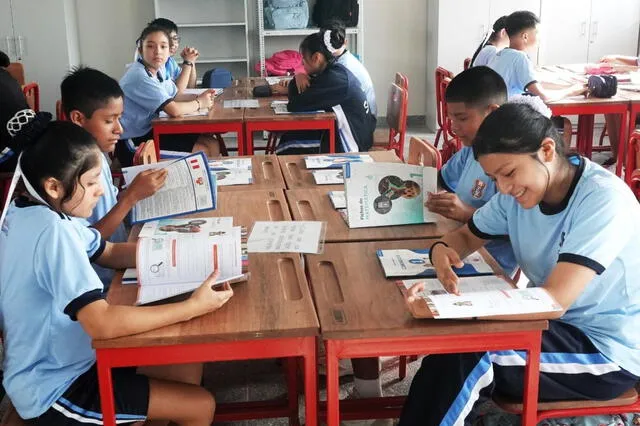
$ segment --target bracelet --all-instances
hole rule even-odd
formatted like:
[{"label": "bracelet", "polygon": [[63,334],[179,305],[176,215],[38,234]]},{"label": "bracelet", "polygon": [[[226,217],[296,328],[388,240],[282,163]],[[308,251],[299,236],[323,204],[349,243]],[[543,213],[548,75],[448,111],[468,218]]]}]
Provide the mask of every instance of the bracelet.
[{"label": "bracelet", "polygon": [[193,62],[185,60],[182,63],[182,65],[192,66],[194,65]]},{"label": "bracelet", "polygon": [[433,249],[438,245],[443,245],[447,247],[449,247],[449,246],[446,242],[442,241],[437,241],[430,247],[429,254],[429,260],[432,266],[433,264],[432,256],[433,252]]},{"label": "bracelet", "polygon": [[198,110],[202,109],[201,108],[201,105],[197,97],[195,100],[196,101],[198,106]]}]

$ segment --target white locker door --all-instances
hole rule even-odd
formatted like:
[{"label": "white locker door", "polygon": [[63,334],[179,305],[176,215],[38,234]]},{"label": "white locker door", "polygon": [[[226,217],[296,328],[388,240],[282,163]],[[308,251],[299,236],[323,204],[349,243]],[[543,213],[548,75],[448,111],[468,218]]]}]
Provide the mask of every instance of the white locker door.
[{"label": "white locker door", "polygon": [[541,9],[540,52],[539,56],[541,65],[550,65],[580,63],[585,63],[588,59],[588,45],[589,25],[591,13],[590,2],[585,0],[541,0]]},{"label": "white locker door", "polygon": [[0,0],[0,50],[7,54],[12,62],[14,62],[18,59],[16,55],[17,51],[14,38],[13,24],[11,8],[11,0]]},{"label": "white locker door", "polygon": [[[44,111],[55,112],[55,104],[60,95],[59,85],[70,67],[64,0],[12,0],[14,23],[14,29],[17,40],[19,61],[24,65],[26,83],[33,81],[38,82],[40,89],[40,109]],[[108,43],[99,48],[107,48]]]},{"label": "white locker door", "polygon": [[610,54],[616,54],[633,56],[637,55],[638,39],[638,33],[640,25],[640,1],[636,0],[592,0],[591,22],[589,34],[588,57],[588,62],[597,62],[603,56]]},{"label": "white locker door", "polygon": [[489,14],[490,0],[459,0],[455,1],[445,0],[439,0],[438,43],[438,66],[442,66],[456,74],[462,71],[464,59],[472,56],[478,46],[489,29]]},{"label": "white locker door", "polygon": [[[519,0],[517,3],[512,0],[491,0],[490,11],[490,21],[489,25],[492,25],[499,17],[510,14],[516,11],[522,11],[524,10],[532,12],[537,16],[540,17],[541,7],[541,0]],[[537,64],[538,62],[539,48],[537,55],[531,54],[532,61]]]}]

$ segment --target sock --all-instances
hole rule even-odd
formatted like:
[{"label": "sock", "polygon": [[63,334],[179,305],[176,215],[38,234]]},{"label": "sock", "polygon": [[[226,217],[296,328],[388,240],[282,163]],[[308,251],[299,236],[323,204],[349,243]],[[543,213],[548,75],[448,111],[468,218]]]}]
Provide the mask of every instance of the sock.
[{"label": "sock", "polygon": [[381,383],[380,378],[370,380],[360,379],[354,376],[355,387],[358,393],[361,398],[368,398],[381,397],[382,395]]}]

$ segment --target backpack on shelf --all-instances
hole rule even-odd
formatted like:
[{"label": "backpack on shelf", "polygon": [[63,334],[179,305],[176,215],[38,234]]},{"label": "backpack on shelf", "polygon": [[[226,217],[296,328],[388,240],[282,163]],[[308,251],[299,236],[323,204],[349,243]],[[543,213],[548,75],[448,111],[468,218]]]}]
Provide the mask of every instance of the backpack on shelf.
[{"label": "backpack on shelf", "polygon": [[317,0],[316,4],[315,4],[312,17],[314,22],[317,26],[322,27],[329,21],[335,19],[342,21],[346,27],[354,27],[358,25],[359,15],[359,7],[358,0]]},{"label": "backpack on shelf", "polygon": [[265,28],[278,30],[289,29],[301,29],[308,27],[309,17],[309,8],[307,0],[264,0],[264,21]]},{"label": "backpack on shelf", "polygon": [[202,81],[202,87],[207,88],[225,88],[231,86],[233,79],[232,75],[230,71],[224,68],[214,68],[207,71],[203,74]]},{"label": "backpack on shelf", "polygon": [[[265,68],[267,76],[280,76],[293,75],[297,73],[304,73],[304,68],[302,64],[302,56],[298,51],[290,50],[285,50],[274,53],[270,58],[265,60]],[[260,73],[260,63],[258,62],[255,66],[256,71]]]}]

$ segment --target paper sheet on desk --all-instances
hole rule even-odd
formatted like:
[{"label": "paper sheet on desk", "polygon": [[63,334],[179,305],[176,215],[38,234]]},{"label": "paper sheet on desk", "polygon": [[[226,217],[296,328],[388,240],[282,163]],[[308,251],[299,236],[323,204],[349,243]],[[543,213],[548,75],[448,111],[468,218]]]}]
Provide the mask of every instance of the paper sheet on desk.
[{"label": "paper sheet on desk", "polygon": [[204,88],[187,88],[181,91],[181,93],[188,94],[196,95],[196,96],[201,94],[208,90],[213,90],[215,95],[216,96],[217,96],[223,93],[223,89],[219,88],[214,89]]},{"label": "paper sheet on desk", "polygon": [[224,108],[259,108],[259,101],[256,99],[239,99],[237,100],[225,100],[223,104]]},{"label": "paper sheet on desk", "polygon": [[[206,116],[210,113],[208,109],[204,109],[197,112],[183,114],[182,117],[199,116]],[[159,118],[172,118],[165,112],[160,110],[159,114]]]},{"label": "paper sheet on desk", "polygon": [[342,184],[344,183],[344,175],[343,170],[337,169],[318,169],[312,171],[312,173],[314,180],[317,185]]},{"label": "paper sheet on desk", "polygon": [[321,253],[323,249],[326,229],[326,222],[306,221],[276,221],[272,222],[264,221],[256,221],[252,229],[247,242],[247,248],[249,253],[310,253],[314,254]]}]

